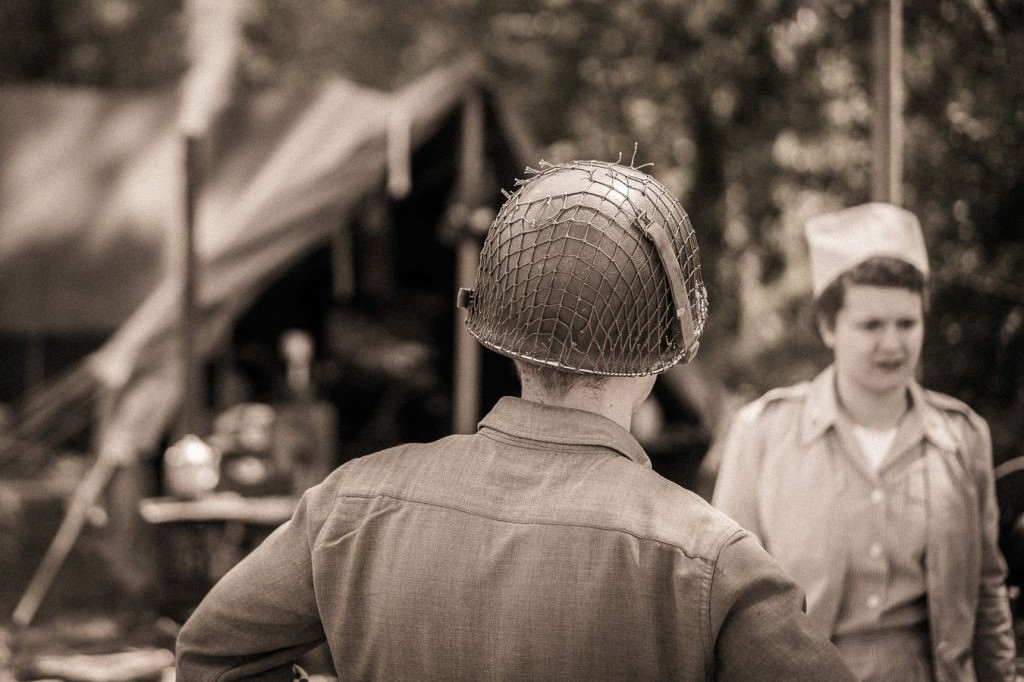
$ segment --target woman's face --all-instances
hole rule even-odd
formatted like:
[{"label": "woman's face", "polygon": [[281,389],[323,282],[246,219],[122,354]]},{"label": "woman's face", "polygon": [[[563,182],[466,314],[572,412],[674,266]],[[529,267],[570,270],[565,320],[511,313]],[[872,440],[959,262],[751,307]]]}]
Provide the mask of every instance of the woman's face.
[{"label": "woman's face", "polygon": [[833,329],[821,323],[819,329],[826,346],[833,351],[836,370],[840,382],[879,396],[902,390],[914,377],[922,346],[924,325],[921,294],[902,288],[852,284],[846,287],[843,307],[838,311]]}]

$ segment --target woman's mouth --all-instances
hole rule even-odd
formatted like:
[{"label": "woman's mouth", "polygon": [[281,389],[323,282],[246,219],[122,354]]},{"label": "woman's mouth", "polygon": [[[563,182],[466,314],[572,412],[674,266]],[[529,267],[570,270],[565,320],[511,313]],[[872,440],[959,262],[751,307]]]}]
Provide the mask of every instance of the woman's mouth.
[{"label": "woman's mouth", "polygon": [[874,363],[877,368],[885,372],[895,372],[901,370],[905,363],[901,360],[879,360]]}]

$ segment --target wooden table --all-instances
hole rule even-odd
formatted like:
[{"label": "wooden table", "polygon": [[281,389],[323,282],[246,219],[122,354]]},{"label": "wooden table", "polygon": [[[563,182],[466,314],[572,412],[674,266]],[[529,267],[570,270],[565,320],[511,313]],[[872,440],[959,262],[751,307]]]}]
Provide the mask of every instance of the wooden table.
[{"label": "wooden table", "polygon": [[157,607],[167,615],[182,623],[214,584],[279,525],[290,518],[298,502],[298,497],[286,496],[246,497],[233,493],[215,493],[199,499],[149,498],[141,500],[139,506],[140,516],[154,528],[157,583],[156,594]]}]

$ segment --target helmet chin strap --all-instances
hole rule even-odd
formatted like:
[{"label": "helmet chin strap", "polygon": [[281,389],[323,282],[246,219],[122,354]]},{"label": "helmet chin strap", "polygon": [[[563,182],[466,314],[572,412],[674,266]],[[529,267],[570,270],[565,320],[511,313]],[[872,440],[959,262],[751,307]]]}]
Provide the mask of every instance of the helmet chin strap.
[{"label": "helmet chin strap", "polygon": [[693,358],[699,347],[699,340],[697,336],[685,284],[685,279],[679,264],[669,236],[661,225],[655,221],[650,221],[642,231],[654,245],[667,278],[675,309],[676,317],[679,322],[682,342],[685,353],[683,360],[685,362]]}]

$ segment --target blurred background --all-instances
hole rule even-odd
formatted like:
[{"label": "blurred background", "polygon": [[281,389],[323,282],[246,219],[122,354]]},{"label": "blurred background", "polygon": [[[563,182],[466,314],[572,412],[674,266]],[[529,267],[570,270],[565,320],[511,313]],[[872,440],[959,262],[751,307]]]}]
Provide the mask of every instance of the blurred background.
[{"label": "blurred background", "polygon": [[511,365],[470,343],[453,306],[456,287],[471,285],[476,250],[495,210],[529,166],[587,158],[645,165],[680,198],[697,230],[712,312],[696,363],[664,374],[637,421],[636,431],[662,474],[706,496],[715,472],[715,441],[738,405],[769,388],[811,377],[826,361],[808,319],[809,279],[802,225],[813,214],[874,199],[899,202],[922,218],[935,278],[921,381],[970,403],[992,426],[995,465],[1024,456],[1024,5],[1015,0],[946,0],[904,4],[895,0],[421,0],[4,0],[0,5],[0,564],[3,629],[0,664],[39,673],[40,645],[71,637],[64,652],[121,653],[133,632],[159,653],[202,590],[287,513],[295,496],[343,461],[393,444],[470,430],[500,395],[517,391]]}]

